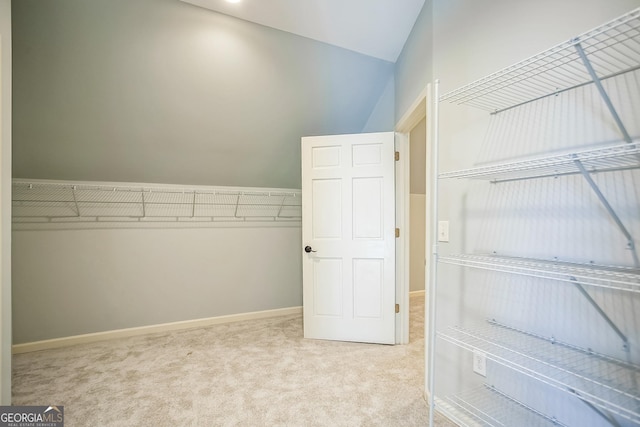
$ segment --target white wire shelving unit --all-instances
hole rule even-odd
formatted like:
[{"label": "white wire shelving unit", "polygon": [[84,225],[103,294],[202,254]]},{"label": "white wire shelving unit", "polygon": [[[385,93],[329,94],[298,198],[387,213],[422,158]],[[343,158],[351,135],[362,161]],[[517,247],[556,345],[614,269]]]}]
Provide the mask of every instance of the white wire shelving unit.
[{"label": "white wire shelving unit", "polygon": [[592,177],[596,173],[636,169],[640,168],[640,140],[630,135],[602,83],[605,79],[614,77],[640,69],[640,7],[599,27],[548,50],[454,91],[442,95],[438,100],[467,105],[490,111],[494,114],[589,84],[595,85],[614,122],[624,143],[610,144],[595,148],[551,155],[547,155],[437,174],[438,179],[462,178],[487,180],[495,184],[511,181],[578,174],[582,175],[626,240],[636,266],[640,268],[640,259],[635,246],[635,240]]},{"label": "white wire shelving unit", "polygon": [[579,283],[583,285],[636,293],[640,293],[640,269],[628,267],[606,266],[522,258],[493,255],[480,255],[456,254],[438,257],[440,263],[449,264],[504,273],[572,283]]},{"label": "white wire shelving unit", "polygon": [[246,222],[254,221],[285,222],[301,221],[301,190],[262,189],[249,189],[205,187],[160,186],[140,184],[123,184],[60,182],[13,180],[12,207],[14,224],[93,222]]},{"label": "white wire shelving unit", "polygon": [[585,170],[590,173],[609,172],[615,171],[636,169],[640,168],[640,140],[636,139],[632,144],[625,143],[612,145],[591,149],[553,155],[543,156],[522,160],[482,166],[461,170],[443,173],[439,175],[440,179],[460,178],[486,180],[496,183],[518,180],[581,174],[582,170],[577,162],[581,163]]},{"label": "white wire shelving unit", "polygon": [[483,426],[500,427],[516,426],[539,427],[561,427],[566,426],[557,420],[549,417],[521,402],[514,399],[490,385],[484,384],[483,386],[468,390],[459,394],[448,396],[442,399],[438,399],[438,408],[458,424],[467,427],[479,427]]},{"label": "white wire shelving unit", "polygon": [[[460,104],[468,105],[495,113],[589,84],[594,83],[593,71],[599,80],[605,80],[640,68],[640,9],[636,9],[622,16],[570,40],[497,72],[441,96],[439,100]],[[589,57],[590,67],[585,67],[584,56]]]},{"label": "white wire shelving unit", "polygon": [[472,352],[479,351],[485,353],[488,359],[563,391],[574,395],[598,408],[617,415],[635,423],[640,423],[640,397],[638,393],[638,384],[640,380],[640,367],[603,355],[504,326],[493,321],[469,328],[451,327],[438,333],[439,338]]},{"label": "white wire shelving unit", "polygon": [[[508,414],[514,406],[529,416],[539,417],[543,425],[559,425],[555,420],[489,386],[447,397],[438,396],[436,385],[436,343],[442,340],[467,350],[485,353],[488,360],[575,397],[585,404],[595,416],[614,426],[631,423],[640,426],[640,367],[614,358],[509,327],[492,321],[466,328],[437,326],[438,288],[438,265],[446,264],[539,279],[569,283],[576,287],[597,313],[622,340],[624,350],[629,352],[630,345],[636,345],[636,332],[631,328],[634,338],[629,339],[586,290],[591,287],[626,293],[631,298],[640,294],[640,263],[634,237],[592,177],[596,173],[612,174],[640,169],[640,136],[630,134],[603,84],[607,80],[640,70],[640,7],[622,16],[529,58],[441,96],[436,82],[434,158],[438,159],[438,129],[439,102],[445,102],[477,108],[494,115],[565,92],[592,85],[596,88],[620,139],[558,152],[547,152],[506,162],[481,164],[467,169],[439,172],[438,162],[434,166],[432,193],[435,199],[431,230],[438,230],[438,188],[440,180],[457,179],[483,180],[492,184],[542,178],[581,175],[593,192],[616,229],[624,236],[633,259],[634,267],[575,263],[550,260],[519,258],[493,254],[464,254],[440,255],[437,244],[433,250],[430,277],[430,319],[428,387],[431,392],[431,412],[440,411],[462,425],[536,425],[537,421],[517,422]],[[640,94],[627,92],[623,95],[637,100]]]}]

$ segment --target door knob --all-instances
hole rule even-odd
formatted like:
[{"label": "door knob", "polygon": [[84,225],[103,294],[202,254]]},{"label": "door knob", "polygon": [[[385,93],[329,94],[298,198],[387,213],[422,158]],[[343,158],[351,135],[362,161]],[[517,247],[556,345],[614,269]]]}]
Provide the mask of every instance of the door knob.
[{"label": "door knob", "polygon": [[314,250],[313,250],[311,246],[305,246],[304,251],[307,253],[314,252],[318,252]]}]

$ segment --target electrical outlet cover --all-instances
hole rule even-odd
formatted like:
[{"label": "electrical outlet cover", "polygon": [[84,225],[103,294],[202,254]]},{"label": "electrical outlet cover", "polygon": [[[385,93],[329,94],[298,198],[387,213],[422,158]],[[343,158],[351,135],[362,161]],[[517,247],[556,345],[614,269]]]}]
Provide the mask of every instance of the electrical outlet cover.
[{"label": "electrical outlet cover", "polygon": [[481,376],[486,377],[486,354],[482,352],[478,351],[473,351],[473,371]]}]

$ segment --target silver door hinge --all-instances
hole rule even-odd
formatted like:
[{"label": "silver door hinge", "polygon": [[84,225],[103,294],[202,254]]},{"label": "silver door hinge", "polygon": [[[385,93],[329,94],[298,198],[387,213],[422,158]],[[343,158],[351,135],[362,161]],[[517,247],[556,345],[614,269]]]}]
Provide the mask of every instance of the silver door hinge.
[{"label": "silver door hinge", "polygon": [[400,159],[400,153],[397,151],[395,151],[395,161],[399,161]]},{"label": "silver door hinge", "polygon": [[395,237],[398,238],[400,237],[400,230],[399,228],[395,228]]},{"label": "silver door hinge", "polygon": [[400,311],[400,306],[399,304],[395,304],[395,313],[399,313]]}]

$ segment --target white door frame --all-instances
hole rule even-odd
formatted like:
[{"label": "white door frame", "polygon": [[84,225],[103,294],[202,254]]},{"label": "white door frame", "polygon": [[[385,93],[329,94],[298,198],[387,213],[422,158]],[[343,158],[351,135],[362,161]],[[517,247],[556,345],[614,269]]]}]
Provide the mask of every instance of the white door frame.
[{"label": "white door frame", "polygon": [[396,227],[400,230],[400,234],[396,241],[396,302],[400,308],[396,316],[396,344],[409,344],[409,318],[410,266],[409,240],[410,232],[410,193],[409,132],[398,132],[396,128],[395,149],[399,154],[400,158],[396,163],[395,177],[396,199]]},{"label": "white door frame", "polygon": [[[431,90],[431,83],[427,85],[403,115],[396,125],[396,149],[400,154],[400,159],[397,163],[396,174],[396,225],[401,230],[396,249],[396,299],[401,307],[397,320],[397,342],[401,344],[409,343],[409,309],[402,310],[403,306],[408,308],[410,287],[409,274],[410,204],[410,166],[409,156],[410,132],[420,121],[426,117],[426,169],[425,222],[425,302],[428,302],[429,294],[428,280],[431,261],[431,248],[434,243],[433,239],[435,235],[430,219],[431,208],[433,204],[431,186],[429,180],[432,174],[432,162],[431,155],[433,143],[433,120],[431,108],[432,101]],[[426,348],[428,344],[427,335],[429,328],[428,304],[425,303],[425,355],[429,354]],[[428,397],[428,379],[426,374],[425,379],[425,396]],[[425,373],[428,372],[428,360],[425,356]]]},{"label": "white door frame", "polygon": [[[11,348],[11,235],[11,126],[10,118],[11,114],[11,67],[10,34],[0,34],[0,175],[0,312],[0,405],[11,405],[11,363],[12,359]],[[10,5],[0,4],[3,13],[10,10]],[[2,21],[0,31],[10,31]]]}]

